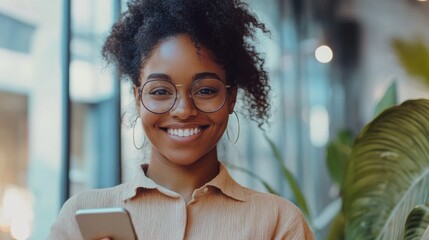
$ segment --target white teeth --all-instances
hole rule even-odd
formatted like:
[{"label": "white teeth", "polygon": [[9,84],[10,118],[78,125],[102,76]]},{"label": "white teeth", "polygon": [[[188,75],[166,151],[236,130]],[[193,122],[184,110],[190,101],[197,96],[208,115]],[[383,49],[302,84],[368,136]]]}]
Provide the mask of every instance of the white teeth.
[{"label": "white teeth", "polygon": [[201,128],[197,128],[199,127],[192,129],[167,129],[167,132],[171,135],[182,137],[188,137],[196,134],[200,132],[201,130]]}]

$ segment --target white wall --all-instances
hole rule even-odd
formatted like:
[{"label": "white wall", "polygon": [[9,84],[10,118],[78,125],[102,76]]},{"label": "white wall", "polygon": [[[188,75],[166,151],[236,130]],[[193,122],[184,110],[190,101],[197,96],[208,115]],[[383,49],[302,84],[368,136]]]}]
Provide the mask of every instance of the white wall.
[{"label": "white wall", "polygon": [[348,4],[343,6],[342,10],[345,14],[349,14],[360,22],[362,29],[361,76],[362,85],[360,103],[361,104],[360,115],[364,121],[369,121],[373,116],[375,105],[382,96],[385,90],[395,78],[397,80],[399,101],[424,97],[429,99],[429,88],[425,86],[418,81],[407,74],[400,64],[391,46],[392,39],[397,38],[408,40],[414,40],[421,38],[429,48],[429,2],[425,2],[398,0],[353,0]]}]

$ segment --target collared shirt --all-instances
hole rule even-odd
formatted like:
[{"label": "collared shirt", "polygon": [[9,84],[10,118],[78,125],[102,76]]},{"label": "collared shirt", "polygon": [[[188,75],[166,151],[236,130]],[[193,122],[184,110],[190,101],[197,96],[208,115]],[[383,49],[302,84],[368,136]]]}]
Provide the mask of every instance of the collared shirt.
[{"label": "collared shirt", "polygon": [[70,198],[63,206],[56,221],[52,227],[48,239],[56,240],[69,239],[77,240],[82,238],[75,219],[75,213],[77,209],[115,207],[123,207],[129,211],[138,239],[231,239],[235,240],[244,239],[299,239],[312,240],[314,237],[308,225],[299,209],[287,200],[272,194],[258,192],[241,186],[232,179],[224,165],[220,163],[220,170],[218,175],[208,183],[193,192],[192,200],[188,203],[177,193],[158,185],[144,174],[144,170],[133,180],[111,188],[92,190],[80,193]]}]

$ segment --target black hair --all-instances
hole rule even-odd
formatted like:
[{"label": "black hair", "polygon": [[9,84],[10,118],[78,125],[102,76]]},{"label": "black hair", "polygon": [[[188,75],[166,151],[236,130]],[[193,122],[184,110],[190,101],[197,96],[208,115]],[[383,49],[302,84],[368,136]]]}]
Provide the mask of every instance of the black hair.
[{"label": "black hair", "polygon": [[152,51],[160,41],[178,34],[188,34],[197,48],[203,46],[209,50],[217,63],[224,67],[226,74],[226,81],[244,90],[244,102],[250,118],[258,123],[259,128],[268,121],[270,105],[268,96],[270,89],[268,82],[268,75],[264,68],[264,60],[249,40],[255,40],[255,33],[258,28],[265,33],[270,33],[264,24],[260,22],[254,14],[250,12],[247,4],[237,0],[131,0],[128,4],[128,10],[121,15],[119,20],[115,23],[103,46],[102,53],[106,60],[117,64],[121,78],[131,80],[136,86],[140,85],[140,72],[145,62],[151,55]]}]

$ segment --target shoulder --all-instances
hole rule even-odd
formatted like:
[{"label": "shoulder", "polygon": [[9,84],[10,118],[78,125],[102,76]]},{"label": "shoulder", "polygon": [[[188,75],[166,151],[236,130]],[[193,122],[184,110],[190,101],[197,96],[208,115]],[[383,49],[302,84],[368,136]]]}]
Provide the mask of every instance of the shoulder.
[{"label": "shoulder", "polygon": [[121,205],[121,201],[122,193],[124,188],[124,184],[122,184],[117,186],[108,188],[86,190],[78,193],[69,198],[64,204],[61,209],[59,214],[58,219],[62,218],[67,219],[73,217],[76,211],[80,209],[92,208],[96,208],[111,207]]},{"label": "shoulder", "polygon": [[273,239],[315,239],[308,224],[301,210],[292,202],[282,197],[269,193],[264,193],[243,187],[242,188],[245,194],[248,204],[252,205],[257,208],[261,218],[266,217],[268,221],[274,221],[273,223],[275,227]]},{"label": "shoulder", "polygon": [[221,175],[219,182],[213,185],[218,187],[223,193],[236,199],[245,202],[250,207],[254,206],[261,210],[266,210],[271,213],[270,211],[275,211],[276,213],[279,211],[288,211],[292,213],[300,214],[300,211],[293,203],[286,199],[274,194],[261,192],[248,188],[235,181],[229,174],[226,167],[223,165],[221,165],[221,173],[218,175]]},{"label": "shoulder", "polygon": [[62,208],[68,207],[76,209],[89,208],[94,208],[107,207],[114,206],[120,204],[123,199],[124,194],[127,188],[125,184],[121,184],[116,186],[108,188],[86,190],[76,194],[69,199],[67,201]]},{"label": "shoulder", "polygon": [[48,239],[80,239],[80,235],[79,230],[77,224],[75,220],[75,215],[76,211],[80,209],[91,208],[101,208],[106,207],[117,206],[121,204],[121,194],[124,188],[123,184],[117,186],[109,188],[101,189],[96,189],[84,191],[74,195],[67,200],[62,207],[59,213],[55,222],[52,226]]},{"label": "shoulder", "polygon": [[274,194],[261,192],[241,186],[242,189],[245,194],[248,201],[262,203],[266,203],[268,204],[263,204],[267,207],[271,208],[275,207],[278,210],[284,211],[288,211],[301,214],[301,210],[293,203],[287,199],[284,198]]}]

